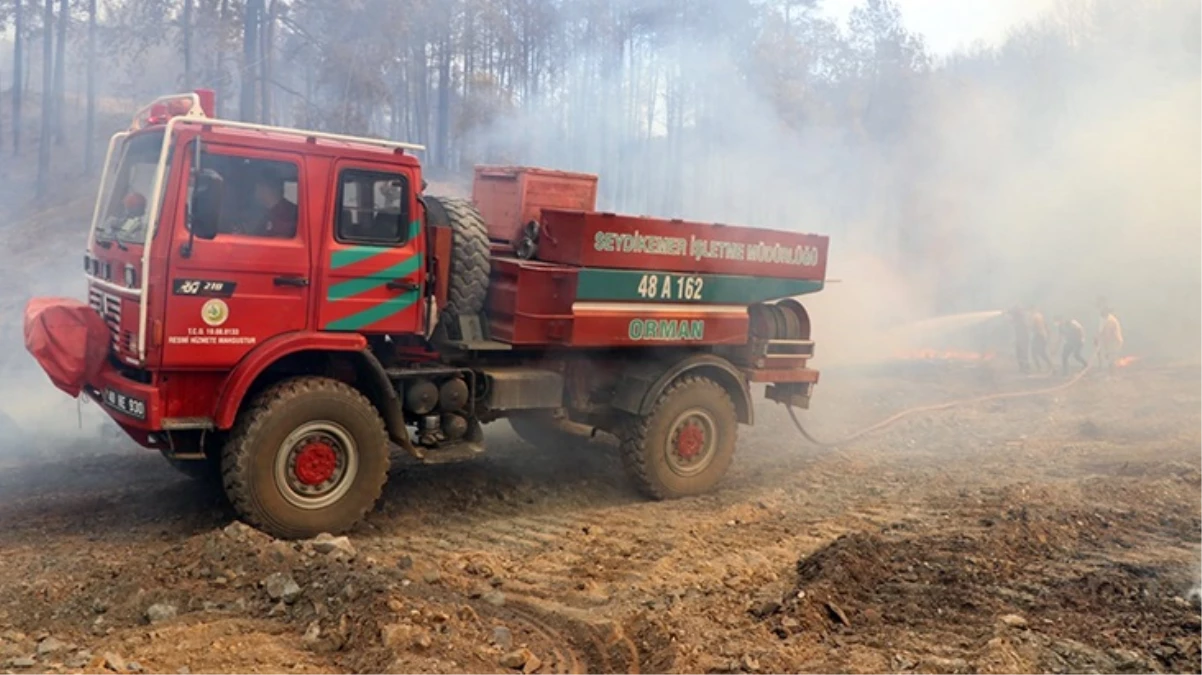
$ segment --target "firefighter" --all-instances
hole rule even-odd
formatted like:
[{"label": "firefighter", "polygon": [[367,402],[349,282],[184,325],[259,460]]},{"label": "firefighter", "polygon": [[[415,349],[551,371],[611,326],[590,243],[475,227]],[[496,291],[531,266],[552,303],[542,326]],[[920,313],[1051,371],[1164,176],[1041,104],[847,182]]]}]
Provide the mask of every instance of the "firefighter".
[{"label": "firefighter", "polygon": [[1057,317],[1057,323],[1062,343],[1062,374],[1067,375],[1070,356],[1074,359],[1084,368],[1089,365],[1081,352],[1085,342],[1085,332],[1083,327],[1077,320]]},{"label": "firefighter", "polygon": [[1050,372],[1054,371],[1054,367],[1049,357],[1049,330],[1043,315],[1037,308],[1033,308],[1031,315],[1031,327],[1032,339],[1031,352],[1033,364],[1036,370],[1042,372],[1045,367]]},{"label": "firefighter", "polygon": [[1024,310],[1021,306],[1015,306],[1010,312],[1015,334],[1016,354],[1020,372],[1029,373],[1030,332],[1028,327]]},{"label": "firefighter", "polygon": [[1123,346],[1123,339],[1121,325],[1114,313],[1107,308],[1103,308],[1100,313],[1101,322],[1098,334],[1095,340],[1095,345],[1098,351],[1098,360],[1099,366],[1104,366],[1110,374],[1114,372],[1116,360]]}]

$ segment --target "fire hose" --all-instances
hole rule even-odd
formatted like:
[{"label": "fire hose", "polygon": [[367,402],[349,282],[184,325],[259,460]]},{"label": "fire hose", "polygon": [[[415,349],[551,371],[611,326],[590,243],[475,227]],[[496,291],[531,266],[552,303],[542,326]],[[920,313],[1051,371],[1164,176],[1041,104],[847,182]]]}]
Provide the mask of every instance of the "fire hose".
[{"label": "fire hose", "polygon": [[823,441],[816,438],[808,432],[798,418],[792,405],[786,405],[789,416],[794,425],[802,436],[815,446],[831,448],[843,445],[891,425],[914,414],[934,412],[951,408],[982,403],[987,401],[1043,395],[1065,390],[1073,386],[1083,378],[1093,367],[1100,350],[1096,349],[1092,358],[1088,360],[1086,366],[1068,381],[1051,387],[1020,391],[999,393],[910,408],[897,413],[881,421],[859,430],[843,438],[833,441]]}]

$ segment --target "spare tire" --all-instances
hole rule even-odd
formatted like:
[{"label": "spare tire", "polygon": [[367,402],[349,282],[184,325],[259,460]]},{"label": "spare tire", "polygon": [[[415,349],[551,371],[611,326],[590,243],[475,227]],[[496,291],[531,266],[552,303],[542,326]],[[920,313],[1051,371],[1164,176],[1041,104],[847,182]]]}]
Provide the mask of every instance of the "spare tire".
[{"label": "spare tire", "polygon": [[446,226],[452,229],[452,243],[447,300],[446,305],[442,308],[443,320],[456,316],[472,316],[483,312],[489,285],[490,271],[489,240],[486,226],[480,213],[470,201],[456,198],[425,196],[425,200],[431,223],[436,226]]}]

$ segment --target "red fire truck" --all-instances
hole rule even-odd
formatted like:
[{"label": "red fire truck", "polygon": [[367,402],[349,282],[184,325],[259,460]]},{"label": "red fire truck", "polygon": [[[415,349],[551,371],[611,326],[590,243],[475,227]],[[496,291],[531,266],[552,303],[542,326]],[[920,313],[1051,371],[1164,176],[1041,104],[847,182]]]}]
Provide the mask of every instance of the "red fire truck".
[{"label": "red fire truck", "polygon": [[96,400],[131,437],[191,475],[218,478],[242,519],[279,537],[294,538],[345,530],[369,512],[381,493],[393,444],[424,463],[470,458],[484,451],[483,426],[505,417],[519,436],[552,447],[582,430],[612,433],[633,481],[651,498],[675,498],[711,490],[732,462],[738,423],[753,423],[751,383],[765,383],[767,399],[805,408],[816,382],[809,316],[795,297],[823,289],[828,243],[825,236],[597,212],[595,176],[522,167],[476,167],[472,201],[427,195],[416,145],[215,119],[212,92],[200,91],[156,99],[111,141],[83,261],[89,301],[35,297],[25,313],[26,345],[59,389]]}]

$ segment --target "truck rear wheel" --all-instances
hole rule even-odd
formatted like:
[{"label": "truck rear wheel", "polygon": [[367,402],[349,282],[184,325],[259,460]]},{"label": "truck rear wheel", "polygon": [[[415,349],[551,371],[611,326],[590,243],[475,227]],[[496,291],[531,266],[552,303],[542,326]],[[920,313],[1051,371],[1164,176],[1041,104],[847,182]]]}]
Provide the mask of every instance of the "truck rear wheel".
[{"label": "truck rear wheel", "polygon": [[239,417],[222,455],[223,484],[229,500],[242,519],[274,536],[287,539],[312,537],[321,532],[336,533],[350,528],[372,508],[380,496],[389,465],[389,444],[383,421],[371,402],[354,388],[336,380],[318,377],[301,377],[282,382],[264,391]]},{"label": "truck rear wheel", "polygon": [[737,414],[731,397],[718,383],[703,377],[686,376],[671,384],[658,398],[649,414],[627,420],[620,434],[622,459],[628,473],[641,491],[654,499],[668,499],[704,493],[713,489],[725,475],[733,458],[737,437]]},{"label": "truck rear wheel", "polygon": [[427,202],[436,202],[445,213],[447,222],[452,231],[452,242],[448,284],[447,303],[443,309],[448,315],[463,316],[475,316],[483,310],[489,286],[490,270],[489,239],[486,225],[480,213],[469,200],[455,198],[427,196]]}]

